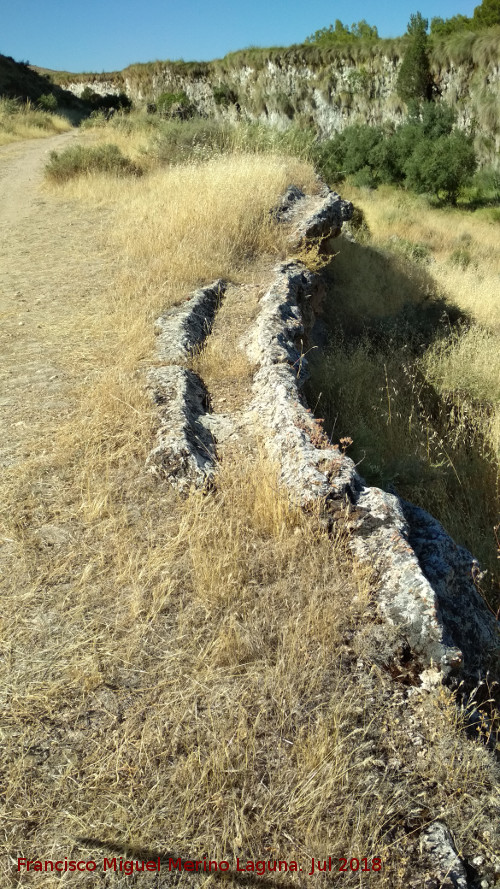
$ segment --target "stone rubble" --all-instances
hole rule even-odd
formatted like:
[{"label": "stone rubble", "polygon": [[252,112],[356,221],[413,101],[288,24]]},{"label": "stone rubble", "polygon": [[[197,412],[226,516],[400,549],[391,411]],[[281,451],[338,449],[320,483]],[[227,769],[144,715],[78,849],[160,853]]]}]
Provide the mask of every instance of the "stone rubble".
[{"label": "stone rubble", "polygon": [[289,223],[293,228],[291,239],[291,244],[296,250],[307,249],[316,246],[320,254],[331,254],[334,250],[333,241],[340,234],[343,224],[351,219],[353,214],[353,206],[351,202],[342,200],[339,194],[331,191],[326,187],[321,188],[319,194],[314,196],[307,196],[299,189],[293,185],[288,188],[279,205],[272,213],[276,221]]},{"label": "stone rubble", "polygon": [[433,873],[439,881],[439,889],[468,889],[469,885],[464,867],[455,848],[450,831],[443,823],[436,821],[427,827],[420,836],[421,850],[429,860],[429,866]]},{"label": "stone rubble", "polygon": [[[298,261],[278,265],[273,282],[261,300],[258,316],[242,344],[257,369],[253,379],[252,401],[241,422],[263,435],[269,454],[280,465],[280,481],[306,510],[316,505],[323,520],[330,526],[341,513],[352,531],[351,544],[358,557],[371,563],[378,575],[377,596],[380,615],[403,632],[421,667],[420,690],[430,689],[450,675],[476,681],[485,671],[489,655],[498,647],[498,623],[481,598],[475,586],[479,572],[476,560],[463,548],[455,544],[432,515],[392,494],[364,484],[352,460],[329,440],[307,406],[302,389],[308,375],[307,347],[311,330],[317,322],[314,304],[322,299],[317,277]],[[148,457],[147,466],[182,491],[211,484],[216,465],[216,443],[234,434],[234,418],[209,413],[209,395],[201,379],[180,364],[209,333],[225,284],[221,280],[192,294],[185,303],[158,319],[158,358],[174,364],[149,371],[149,386],[158,410],[158,444]],[[292,185],[273,214],[276,220],[293,224],[293,245],[332,253],[331,242],[351,215],[353,206],[325,188],[320,195],[310,199]],[[421,850],[433,875],[428,887],[466,889],[470,885],[447,826],[434,821],[420,835]]]},{"label": "stone rubble", "polygon": [[193,354],[210,333],[216,312],[227,286],[225,282],[219,279],[208,286],[192,292],[181,305],[173,308],[158,318],[155,325],[157,358],[161,361],[173,362],[170,366],[150,370],[148,377],[148,389],[157,408],[158,428],[157,435],[158,443],[148,456],[145,466],[158,476],[165,478],[182,493],[186,493],[192,486],[205,488],[211,484],[216,462],[216,440],[231,433],[232,426],[225,418],[209,413],[209,396],[201,379],[193,372],[179,365]]}]

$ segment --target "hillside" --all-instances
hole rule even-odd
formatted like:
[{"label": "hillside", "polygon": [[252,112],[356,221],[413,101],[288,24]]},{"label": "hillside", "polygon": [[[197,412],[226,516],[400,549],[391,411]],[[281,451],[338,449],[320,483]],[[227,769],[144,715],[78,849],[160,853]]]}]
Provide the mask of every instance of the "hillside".
[{"label": "hillside", "polygon": [[[500,304],[500,175],[494,164],[471,170],[448,189],[435,174],[468,163],[464,152],[442,163],[448,145],[473,147],[444,105],[453,105],[485,163],[498,160],[500,67],[497,30],[432,39],[434,97],[404,123],[377,133],[401,178],[385,179],[372,127],[345,129],[353,122],[401,122],[406,112],[395,93],[405,40],[245,50],[208,63],[156,62],[98,75],[48,71],[0,56],[0,236],[0,365],[2,420],[0,443],[0,583],[4,602],[0,623],[0,884],[7,889],[384,889],[500,889]],[[81,125],[63,130],[53,109],[69,97]],[[409,174],[418,152],[433,173],[420,189]],[[368,175],[367,154],[381,164],[381,175]]]},{"label": "hillside", "polygon": [[[320,137],[328,136],[354,122],[379,123],[402,120],[405,109],[396,92],[396,81],[405,45],[404,38],[326,47],[305,44],[286,48],[250,49],[232,53],[222,59],[206,63],[158,62],[131,65],[122,71],[99,74],[52,73],[53,80],[79,96],[86,86],[100,94],[125,92],[135,104],[152,103],[163,93],[184,93],[196,112],[218,119],[248,119],[287,129],[293,121],[305,126],[314,126]],[[476,129],[476,147],[483,161],[493,161],[500,149],[500,27],[474,33],[469,31],[444,38],[434,38],[431,47],[431,72],[438,100],[453,106],[458,113],[458,126]]]},{"label": "hillside", "polygon": [[25,62],[19,62],[10,57],[0,54],[0,97],[36,102],[44,95],[53,95],[56,99],[59,110],[64,109],[78,111],[83,111],[83,106],[74,93],[65,89],[39,70]]}]

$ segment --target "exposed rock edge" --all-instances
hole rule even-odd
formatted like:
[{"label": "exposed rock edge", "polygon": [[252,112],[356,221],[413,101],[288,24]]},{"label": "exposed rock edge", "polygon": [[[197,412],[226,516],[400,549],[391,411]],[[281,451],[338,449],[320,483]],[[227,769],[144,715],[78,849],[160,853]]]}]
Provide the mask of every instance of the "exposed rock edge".
[{"label": "exposed rock edge", "polygon": [[216,457],[215,441],[211,432],[203,423],[208,404],[208,394],[202,381],[197,375],[188,369],[173,365],[149,371],[148,379],[149,388],[156,407],[159,427],[157,433],[158,444],[150,453],[146,462],[147,467],[157,476],[168,480],[183,494],[193,486],[204,487],[209,483],[213,475]]},{"label": "exposed rock edge", "polygon": [[219,279],[206,287],[197,290],[190,294],[182,304],[161,315],[155,322],[155,332],[157,336],[157,355],[160,360],[176,362],[188,357],[196,347],[200,345],[210,332],[218,305],[226,289],[226,283]]},{"label": "exposed rock edge", "polygon": [[181,493],[187,493],[191,487],[205,488],[210,485],[214,472],[216,460],[216,442],[212,429],[217,428],[216,417],[208,413],[210,399],[203,382],[195,373],[180,365],[202,344],[211,331],[216,312],[227,286],[226,282],[219,279],[206,287],[192,292],[183,303],[162,314],[155,323],[157,359],[161,361],[170,362],[169,366],[151,369],[148,374],[148,389],[157,409],[157,444],[147,457],[146,466],[154,475],[168,480]]},{"label": "exposed rock edge", "polygon": [[424,668],[422,682],[436,682],[454,672],[475,681],[483,674],[489,657],[497,647],[498,625],[475,588],[474,579],[479,565],[467,550],[455,544],[439,523],[429,514],[394,495],[366,485],[350,459],[328,441],[309,411],[301,389],[307,375],[307,359],[296,344],[304,329],[300,304],[307,301],[315,284],[315,276],[300,263],[286,263],[278,266],[271,286],[261,300],[259,314],[246,344],[249,357],[259,365],[253,381],[253,398],[250,410],[255,426],[262,430],[268,451],[280,466],[281,482],[304,508],[319,502],[325,514],[331,516],[348,507],[353,549],[362,559],[369,560],[379,573],[378,602],[382,616],[403,630],[413,651],[417,654]]}]

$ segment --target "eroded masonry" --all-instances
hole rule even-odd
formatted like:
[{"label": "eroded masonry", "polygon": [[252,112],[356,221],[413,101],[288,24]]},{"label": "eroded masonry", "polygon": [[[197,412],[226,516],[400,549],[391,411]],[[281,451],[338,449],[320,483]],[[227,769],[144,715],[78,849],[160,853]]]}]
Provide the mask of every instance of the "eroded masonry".
[{"label": "eroded masonry", "polygon": [[[324,338],[321,323],[322,282],[319,276],[294,259],[276,266],[269,286],[259,300],[256,315],[238,344],[253,366],[252,392],[244,407],[222,412],[213,411],[211,395],[201,377],[189,366],[189,359],[209,337],[219,308],[229,285],[219,280],[193,293],[180,305],[157,320],[157,363],[162,365],[151,370],[148,379],[157,414],[157,444],[148,457],[148,466],[156,475],[186,493],[193,485],[209,491],[216,483],[219,455],[229,438],[260,440],[280,471],[280,480],[294,501],[307,510],[314,506],[320,521],[330,529],[341,519],[350,529],[350,544],[356,557],[368,561],[377,570],[376,598],[382,625],[396,629],[410,651],[421,687],[428,688],[445,680],[472,688],[485,674],[498,645],[498,624],[478,593],[474,581],[479,569],[473,555],[453,541],[433,516],[393,494],[366,485],[351,459],[325,436],[306,403],[303,387],[309,373],[304,344],[321,343]],[[272,214],[278,223],[290,228],[290,255],[313,247],[319,253],[335,253],[334,241],[353,214],[353,206],[324,186],[318,195],[308,197],[292,185]],[[436,875],[446,872],[454,886],[468,887],[467,877],[446,825],[436,822],[422,832],[421,842],[434,860]]]}]

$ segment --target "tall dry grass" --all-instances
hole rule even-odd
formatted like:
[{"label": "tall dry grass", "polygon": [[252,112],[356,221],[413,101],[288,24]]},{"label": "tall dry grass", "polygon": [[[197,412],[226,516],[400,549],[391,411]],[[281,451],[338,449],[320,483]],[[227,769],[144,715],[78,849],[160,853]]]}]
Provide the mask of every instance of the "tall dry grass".
[{"label": "tall dry grass", "polygon": [[371,241],[375,246],[386,247],[396,246],[402,240],[424,246],[432,259],[431,274],[446,296],[479,323],[498,332],[500,325],[500,305],[497,295],[497,284],[500,273],[500,252],[498,246],[499,224],[494,212],[486,208],[475,212],[453,208],[436,209],[430,206],[425,199],[387,186],[373,192],[348,185],[349,195],[356,205],[362,209],[371,233]]},{"label": "tall dry grass", "polygon": [[334,339],[330,357],[317,368],[311,401],[323,392],[322,412],[327,412],[334,437],[349,436],[355,440],[352,455],[360,464],[360,472],[371,482],[385,487],[393,485],[400,494],[427,509],[443,523],[453,538],[473,552],[488,572],[483,591],[495,612],[500,603],[497,532],[500,476],[500,331],[498,222],[491,210],[472,211],[433,208],[422,198],[387,187],[373,192],[346,185],[345,193],[363,212],[370,234],[361,232],[358,244],[343,243],[331,268],[328,313]]},{"label": "tall dry grass", "polygon": [[63,117],[37,109],[30,101],[22,104],[10,99],[0,98],[0,145],[4,145],[14,141],[36,138],[42,138],[71,130],[71,124]]},{"label": "tall dry grass", "polygon": [[[92,175],[60,190],[61,197],[107,208],[105,239],[121,261],[116,278],[69,327],[80,378],[68,424],[32,442],[31,457],[9,471],[2,482],[2,535],[7,557],[2,633],[5,645],[0,686],[5,704],[0,755],[6,790],[1,872],[4,886],[19,886],[16,857],[59,859],[169,857],[227,859],[232,863],[227,886],[242,885],[235,858],[297,860],[304,872],[269,877],[278,884],[308,886],[311,857],[382,858],[382,872],[363,874],[363,886],[404,887],[419,871],[418,832],[437,817],[448,822],[461,852],[468,857],[496,847],[492,796],[496,778],[487,749],[466,738],[452,695],[445,690],[407,695],[385,669],[399,635],[378,627],[370,573],[353,566],[341,534],[331,539],[311,516],[300,514],[277,484],[277,470],[260,458],[227,460],[221,467],[212,496],[192,492],[185,501],[144,473],[144,460],[152,442],[152,416],[140,367],[153,361],[153,315],[198,284],[219,276],[250,280],[264,253],[278,259],[284,247],[267,214],[279,192],[292,180],[307,187],[314,181],[312,168],[288,159],[239,156],[158,172],[136,183]],[[155,876],[103,875],[78,875],[78,886],[150,886]],[[28,874],[21,877],[25,886],[77,885],[72,875]],[[345,886],[359,886],[359,873],[342,874]],[[417,735],[407,730],[409,713],[419,727]],[[319,876],[318,885],[329,885],[330,876]]]},{"label": "tall dry grass", "polygon": [[152,351],[154,317],[160,310],[181,301],[192,289],[218,278],[240,281],[252,276],[251,262],[265,253],[277,261],[286,255],[286,232],[280,232],[272,222],[269,209],[290,182],[297,181],[307,189],[317,186],[311,166],[299,160],[274,156],[236,154],[228,157],[217,157],[209,162],[175,166],[155,171],[142,180],[123,182],[104,176],[82,177],[62,187],[61,196],[117,209],[117,222],[109,233],[109,242],[120,257],[123,270],[119,292],[110,307],[113,327],[123,341],[122,360],[130,368]]}]

